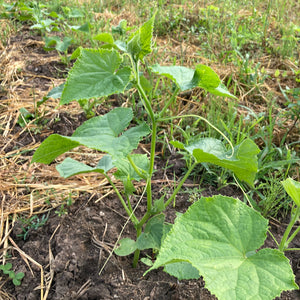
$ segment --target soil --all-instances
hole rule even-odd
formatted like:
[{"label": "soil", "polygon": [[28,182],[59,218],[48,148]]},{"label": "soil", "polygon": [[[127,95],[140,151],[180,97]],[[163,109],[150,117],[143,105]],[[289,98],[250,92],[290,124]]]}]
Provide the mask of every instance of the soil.
[{"label": "soil", "polygon": [[[99,276],[99,271],[106,261],[126,221],[126,217],[118,199],[112,194],[103,198],[103,194],[95,192],[92,196],[88,193],[81,192],[67,211],[59,211],[59,207],[43,214],[48,218],[44,225],[36,229],[30,229],[24,241],[22,228],[23,224],[19,221],[15,222],[13,229],[10,235],[10,241],[15,243],[14,249],[18,248],[23,252],[11,250],[13,269],[17,272],[24,272],[25,276],[20,286],[14,286],[12,282],[2,277],[0,281],[0,286],[10,299],[27,300],[41,299],[41,275],[45,282],[44,293],[48,293],[47,299],[59,300],[76,299],[131,299],[154,300],[196,299],[209,300],[216,299],[204,286],[204,280],[188,280],[179,281],[165,273],[161,269],[153,271],[143,277],[143,273],[149,268],[140,262],[137,268],[131,267],[132,257],[119,257],[113,254]],[[37,47],[32,37],[27,36],[10,41],[19,43],[24,49],[32,47],[25,70],[31,74],[28,78],[25,73],[23,79],[41,91],[47,91],[51,85],[51,78],[59,78],[65,75],[64,67],[57,61],[52,60],[42,64],[35,61],[35,55],[40,55],[45,58],[51,56]],[[70,135],[78,125],[84,121],[85,117],[81,113],[75,117],[65,112],[57,112],[47,124],[47,134],[43,133],[34,135],[34,141],[32,134],[17,126],[14,127],[13,133],[19,137],[5,150],[5,154],[13,150],[14,146],[21,147],[36,142],[40,142],[51,133]],[[175,211],[184,212],[190,204],[188,193],[181,193],[176,200],[176,207],[167,211],[167,220],[172,221],[175,217]],[[242,198],[239,190],[229,186],[220,190],[207,185],[201,195],[208,196],[220,193],[224,195]],[[287,254],[292,266],[298,285],[300,284],[300,252],[293,251]],[[174,172],[178,176],[182,175],[180,170],[184,166],[174,157],[170,157],[169,165],[173,160],[177,164],[168,170],[169,178],[173,178]],[[283,293],[279,299],[286,300],[300,299],[300,291],[288,291]],[[271,228],[275,237],[281,236],[287,224],[273,223]],[[121,237],[129,237],[133,238],[134,228],[128,223]],[[300,248],[300,236],[294,239],[290,247]],[[164,183],[156,181],[156,194],[159,198],[159,191],[164,187]],[[269,236],[264,246],[275,247],[273,240]],[[138,214],[142,215],[145,210],[145,205],[143,201],[138,208]],[[157,165],[157,179],[163,173],[162,166]],[[153,254],[148,252],[143,252],[141,257]],[[60,121],[54,121],[58,116]],[[187,182],[192,186],[194,182]],[[37,217],[42,218],[42,214]]]},{"label": "soil", "polygon": [[[76,202],[69,208],[68,213],[60,217],[52,210],[45,225],[35,230],[30,230],[26,240],[20,237],[23,225],[17,222],[11,235],[16,244],[29,256],[43,266],[50,287],[47,299],[144,299],[199,299],[208,300],[217,299],[205,289],[203,280],[188,280],[179,281],[160,270],[155,270],[143,277],[143,273],[149,268],[140,262],[137,268],[131,267],[132,257],[119,257],[113,254],[99,277],[99,271],[105,262],[127,218],[119,212],[123,211],[118,199],[114,196],[108,196],[97,203],[98,195],[88,200],[88,195],[82,194]],[[31,264],[33,275],[21,257],[14,252],[14,269],[18,272],[22,272],[26,274],[20,286],[16,287],[9,280],[5,285],[6,291],[12,295],[14,299],[26,300],[40,299],[40,270],[35,264]],[[175,211],[185,212],[189,204],[186,194],[181,194],[176,201],[176,208],[167,211],[167,220],[173,220]],[[296,282],[300,284],[299,252],[288,253],[296,278]],[[279,299],[300,299],[299,291],[283,292]],[[240,196],[239,192],[227,187],[219,192],[225,195],[231,196],[235,195]],[[121,236],[134,238],[132,234],[134,229],[129,223]],[[275,236],[282,234],[284,226],[273,226],[272,231]],[[300,238],[296,238],[290,247],[300,247]],[[204,196],[218,192],[211,188],[203,192]],[[274,242],[269,236],[265,246],[274,247]],[[144,210],[141,205],[140,210]]]}]

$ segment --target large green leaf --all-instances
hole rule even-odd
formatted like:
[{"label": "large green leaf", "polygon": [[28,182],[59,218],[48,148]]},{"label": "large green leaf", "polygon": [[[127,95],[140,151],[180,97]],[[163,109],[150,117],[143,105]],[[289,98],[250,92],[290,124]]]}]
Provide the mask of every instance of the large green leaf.
[{"label": "large green leaf", "polygon": [[227,151],[225,147],[221,141],[217,139],[211,138],[204,138],[184,147],[191,154],[192,154],[198,163],[212,163],[231,170],[235,173],[238,178],[245,181],[252,186],[258,169],[257,155],[260,151],[256,144],[252,140],[248,139],[245,140],[240,144],[234,147],[234,153],[235,154],[231,155],[231,150]]},{"label": "large green leaf", "polygon": [[204,89],[209,92],[218,96],[224,96],[226,97],[237,98],[233,95],[232,95],[222,83],[218,76],[210,67],[203,65],[197,65],[195,70],[180,66],[161,66],[157,64],[151,67],[152,71],[157,74],[166,76],[175,82],[176,84],[182,91],[195,88],[196,87],[200,87]]},{"label": "large green leaf", "polygon": [[182,91],[194,88],[194,87],[196,87],[191,85],[191,81],[194,75],[195,70],[180,66],[161,66],[157,64],[151,67],[151,68],[154,73],[161,75],[163,75],[171,79]]},{"label": "large green leaf", "polygon": [[139,60],[143,60],[144,57],[152,52],[152,40],[155,15],[154,15],[146,22],[130,37],[128,42],[127,45],[127,52],[131,54],[135,61]]},{"label": "large green leaf", "polygon": [[268,227],[268,221],[255,211],[239,200],[218,195],[210,198],[202,198],[191,206],[175,223],[167,236],[162,243],[159,254],[151,270],[166,265],[183,261],[191,264],[204,278],[207,288],[221,300],[246,300],[251,299],[270,300],[280,295],[283,290],[295,289],[299,288],[294,281],[294,276],[288,260],[280,251],[272,249],[256,250],[263,245]]},{"label": "large green leaf", "polygon": [[66,104],[73,100],[89,99],[95,97],[99,97],[108,96],[115,93],[119,93],[124,91],[130,80],[131,71],[129,67],[120,68],[122,58],[118,52],[114,50],[100,49],[101,50],[86,49],[82,49],[80,56],[75,63],[71,71],[70,72],[62,94],[60,104]]},{"label": "large green leaf", "polygon": [[132,110],[129,108],[124,108],[120,107],[115,109],[104,115],[90,119],[80,126],[77,129],[71,137],[61,136],[56,134],[49,137],[44,141],[36,151],[33,156],[32,162],[39,162],[47,164],[54,160],[57,156],[66,152],[77,146],[82,145],[90,148],[109,153],[112,157],[114,161],[127,156],[133,149],[137,148],[139,142],[141,138],[149,133],[149,128],[144,122],[140,125],[123,132],[130,122],[133,116]]}]

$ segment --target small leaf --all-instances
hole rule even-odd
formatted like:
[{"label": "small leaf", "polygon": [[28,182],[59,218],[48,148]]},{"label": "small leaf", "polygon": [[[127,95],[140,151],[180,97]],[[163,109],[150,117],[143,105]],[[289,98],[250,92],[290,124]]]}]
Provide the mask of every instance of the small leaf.
[{"label": "small leaf", "polygon": [[90,31],[90,25],[87,21],[85,24],[78,26],[79,25],[75,26],[77,25],[71,26],[69,26],[71,30],[77,32],[75,31],[80,31],[85,33],[89,33]]},{"label": "small leaf", "polygon": [[193,86],[197,86],[203,88],[207,90],[216,88],[220,85],[221,81],[216,73],[209,67],[205,65],[197,65],[196,68],[192,81],[193,82]]},{"label": "small leaf", "polygon": [[285,190],[295,203],[299,208],[300,206],[300,182],[298,182],[294,180],[291,178],[287,178],[287,179],[281,182]]},{"label": "small leaf", "polygon": [[124,91],[130,80],[131,70],[129,67],[120,68],[122,58],[118,52],[114,50],[100,49],[101,50],[83,49],[79,58],[78,58],[69,74],[61,99],[60,104],[66,104],[73,100],[89,99],[95,97],[99,97],[108,96],[115,93],[120,93]]},{"label": "small leaf", "polygon": [[228,97],[233,98],[237,98],[227,90],[226,86],[222,84],[218,76],[210,67],[203,65],[198,65],[195,70],[180,66],[165,66],[155,65],[151,67],[151,68],[154,73],[166,76],[168,78],[174,81],[177,86],[183,91],[195,88],[196,87],[200,87],[213,94],[220,96]]},{"label": "small leaf", "polygon": [[146,265],[150,267],[153,266],[153,263],[151,259],[147,258],[141,258],[140,261],[144,263]]},{"label": "small leaf", "polygon": [[126,256],[132,253],[137,249],[135,241],[129,238],[125,238],[119,241],[120,246],[113,251],[119,256]]},{"label": "small leaf", "polygon": [[163,212],[165,209],[164,201],[165,197],[165,195],[164,195],[159,199],[154,201],[151,211],[152,214],[155,214]]},{"label": "small leaf", "polygon": [[256,250],[263,245],[268,228],[268,220],[239,200],[219,195],[210,198],[203,198],[191,205],[187,211],[180,218],[175,220],[175,224],[162,243],[157,259],[150,270],[182,261],[190,263],[203,277],[206,283],[206,288],[216,295],[219,300],[248,300],[252,299],[271,300],[280,295],[283,290],[298,289],[294,279],[294,275],[288,260],[280,251],[273,249]]},{"label": "small leaf", "polygon": [[137,239],[136,244],[137,248],[141,250],[148,249],[155,249],[159,250],[161,245],[163,234],[164,236],[164,222],[165,218],[164,214],[160,214],[151,218],[147,223],[144,231]]},{"label": "small leaf", "polygon": [[24,278],[25,274],[22,272],[18,272],[15,277],[16,279],[20,280]]},{"label": "small leaf", "polygon": [[151,53],[152,51],[152,40],[155,15],[153,15],[150,19],[141,26],[130,38],[127,44],[127,51],[131,54],[135,61],[139,60],[143,61],[143,59],[146,55]]}]

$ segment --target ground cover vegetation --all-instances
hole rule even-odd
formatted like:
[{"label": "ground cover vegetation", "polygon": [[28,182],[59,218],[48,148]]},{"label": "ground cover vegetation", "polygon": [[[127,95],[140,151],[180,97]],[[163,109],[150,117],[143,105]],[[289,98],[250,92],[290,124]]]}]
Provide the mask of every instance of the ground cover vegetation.
[{"label": "ground cover vegetation", "polygon": [[[43,299],[107,299],[114,296],[123,297],[171,299],[175,297],[187,299],[245,299],[257,297],[263,299],[296,299],[298,291],[280,292],[298,288],[299,280],[299,225],[299,112],[299,31],[297,3],[291,2],[283,7],[281,1],[255,2],[157,2],[145,5],[143,1],[105,3],[88,1],[76,2],[3,1],[1,5],[1,82],[2,180],[1,184],[2,208],[1,231],[3,286],[2,296],[8,298],[26,294]],[[123,222],[103,218],[99,227],[94,224],[95,219],[82,214],[82,228],[69,232],[81,207],[83,211],[97,211],[97,218],[113,213],[123,216],[122,208],[127,214]],[[159,273],[147,270],[150,266],[152,270],[162,266],[165,272],[162,282],[174,282],[169,274],[183,281],[183,286],[170,287],[162,296],[163,285],[155,287]],[[98,253],[100,261],[91,263],[84,253]],[[115,285],[112,274],[121,274],[122,287]],[[34,242],[40,245],[40,253],[31,253]],[[76,247],[70,240],[73,236],[86,251]],[[130,273],[130,255],[136,273]],[[29,279],[35,273],[40,275],[40,281]],[[144,293],[132,293],[132,284]],[[144,287],[134,280],[146,278]],[[86,207],[90,202],[99,203],[99,207]],[[81,234],[90,236],[80,243]],[[115,272],[109,272],[111,265],[117,266]],[[40,236],[48,231],[48,240]],[[36,162],[51,164],[48,168]],[[47,259],[40,256],[48,250]],[[103,249],[108,255],[103,259]],[[57,172],[66,179],[62,181]]]}]

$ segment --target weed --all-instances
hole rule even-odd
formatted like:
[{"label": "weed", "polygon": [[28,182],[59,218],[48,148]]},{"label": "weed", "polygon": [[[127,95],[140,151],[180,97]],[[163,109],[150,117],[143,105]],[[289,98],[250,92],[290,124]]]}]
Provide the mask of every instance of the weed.
[{"label": "weed", "polygon": [[48,219],[48,215],[44,215],[40,218],[36,215],[35,215],[28,219],[24,218],[19,218],[18,220],[21,224],[21,226],[23,233],[18,235],[19,236],[26,240],[29,234],[32,230],[36,230],[41,227],[44,226]]},{"label": "weed", "polygon": [[9,276],[10,279],[12,279],[14,285],[17,286],[21,285],[21,282],[25,275],[23,272],[20,272],[16,273],[12,270],[12,265],[11,263],[7,263],[4,265],[0,265],[0,271],[1,269],[3,273]]}]

